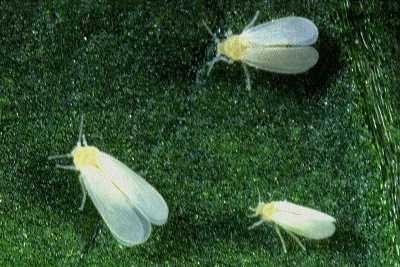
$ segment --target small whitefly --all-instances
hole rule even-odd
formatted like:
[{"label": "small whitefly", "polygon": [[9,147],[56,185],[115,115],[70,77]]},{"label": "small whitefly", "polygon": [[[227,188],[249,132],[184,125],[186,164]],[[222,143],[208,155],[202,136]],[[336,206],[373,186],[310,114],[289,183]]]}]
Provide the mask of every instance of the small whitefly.
[{"label": "small whitefly", "polygon": [[260,200],[256,208],[249,208],[255,213],[250,217],[260,217],[260,220],[249,227],[250,230],[265,223],[271,224],[274,228],[278,235],[285,253],[287,252],[286,245],[280,230],[282,229],[295,240],[295,241],[304,251],[306,248],[297,236],[301,236],[310,239],[318,240],[328,238],[336,231],[336,219],[322,212],[286,201],[277,201],[265,203]]},{"label": "small whitefly", "polygon": [[151,231],[151,224],[160,225],[166,223],[169,211],[166,202],[156,189],[140,176],[124,164],[108,154],[93,146],[88,146],[86,139],[83,133],[83,119],[82,117],[79,133],[79,138],[77,144],[70,153],[63,155],[59,155],[48,157],[51,159],[72,158],[74,165],[56,165],[58,168],[77,171],[80,173],[79,179],[83,194],[82,201],[79,209],[83,210],[86,200],[87,193],[89,195],[96,208],[116,240],[123,246],[131,246],[143,243],[149,238]]},{"label": "small whitefly", "polygon": [[215,57],[207,63],[208,67],[207,75],[210,73],[215,63],[222,61],[231,64],[234,62],[241,62],[245,75],[246,83],[246,87],[249,91],[251,87],[250,75],[247,66],[251,66],[260,69],[277,73],[288,74],[296,74],[305,72],[317,63],[319,56],[317,51],[311,46],[318,40],[318,30],[314,23],[306,18],[298,17],[288,17],[282,18],[254,26],[259,14],[258,10],[255,16],[240,34],[233,34],[230,32],[226,34],[226,39],[220,40],[211,30],[205,22],[203,21],[205,27],[212,37],[217,47],[217,53]]}]

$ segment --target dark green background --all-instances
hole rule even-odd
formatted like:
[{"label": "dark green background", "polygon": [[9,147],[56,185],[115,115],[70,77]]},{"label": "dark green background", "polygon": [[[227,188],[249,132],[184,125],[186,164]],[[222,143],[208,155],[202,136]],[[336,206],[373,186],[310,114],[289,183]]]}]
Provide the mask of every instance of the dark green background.
[{"label": "dark green background", "polygon": [[[101,265],[105,266],[150,265],[192,266],[196,265],[295,266],[392,266],[399,261],[399,188],[400,98],[398,69],[400,32],[399,3],[385,1],[194,1],[0,1],[0,266]],[[121,249],[111,235],[89,200],[83,212],[78,210],[82,195],[76,173],[57,170],[47,156],[71,151],[77,140],[79,116],[85,114],[85,131],[89,143],[113,155],[141,174],[161,192],[170,207],[169,221],[165,226],[155,227],[149,241],[140,246]],[[290,15],[304,16],[313,20],[321,32],[316,46],[321,56],[318,64],[306,74],[294,76],[279,75],[251,69],[253,91],[247,92],[241,66],[218,63],[208,80],[202,75],[204,64],[213,57],[213,42],[200,22],[204,19],[219,35],[230,29],[239,33],[257,11],[261,10],[259,22]],[[285,234],[289,254],[284,254],[275,231],[267,226],[246,230],[255,220],[247,217],[248,207],[257,205],[257,188],[265,201],[285,199],[326,212],[337,218],[337,232],[329,240],[304,242],[308,252],[304,252]]]}]

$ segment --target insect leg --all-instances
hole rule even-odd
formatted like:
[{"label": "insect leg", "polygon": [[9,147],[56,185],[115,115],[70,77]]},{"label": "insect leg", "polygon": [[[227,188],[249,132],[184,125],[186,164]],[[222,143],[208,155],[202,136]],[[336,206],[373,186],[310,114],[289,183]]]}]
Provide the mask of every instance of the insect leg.
[{"label": "insect leg", "polygon": [[76,166],[70,165],[64,165],[56,164],[56,168],[68,170],[79,171],[74,167]]},{"label": "insect leg", "polygon": [[216,56],[216,57],[212,59],[212,60],[207,63],[208,67],[207,75],[208,77],[210,73],[213,68],[215,63],[217,63],[217,62],[222,60],[222,57],[220,56]]},{"label": "insect leg", "polygon": [[287,253],[286,245],[284,240],[279,229],[278,225],[275,224],[275,227],[274,227],[279,237],[283,247],[284,253]]},{"label": "insect leg", "polygon": [[223,56],[220,56],[220,61],[221,61],[225,62],[229,64],[233,64],[234,61],[230,59]]},{"label": "insect leg", "polygon": [[284,228],[285,232],[286,232],[290,235],[303,250],[306,251],[306,248],[305,247],[296,235],[295,235],[289,231],[285,229]]},{"label": "insect leg", "polygon": [[255,223],[249,227],[248,226],[248,230],[250,230],[264,223],[264,222],[265,221],[261,220]]},{"label": "insect leg", "polygon": [[245,75],[246,83],[246,89],[249,91],[251,91],[251,85],[250,74],[248,69],[246,65],[244,64],[242,64]]},{"label": "insect leg", "polygon": [[232,64],[233,62],[233,61],[221,55],[218,55],[211,60],[212,61],[207,62],[208,68],[207,75],[208,77],[215,64],[216,63],[220,61],[227,62],[225,63]]},{"label": "insect leg", "polygon": [[258,9],[255,15],[248,25],[246,25],[246,26],[243,30],[243,32],[247,30],[253,26],[257,19],[259,15],[259,11]]},{"label": "insect leg", "polygon": [[80,207],[79,208],[80,211],[83,211],[86,200],[87,194],[87,192],[82,179],[82,176],[79,176],[79,180],[81,187],[83,195]]}]

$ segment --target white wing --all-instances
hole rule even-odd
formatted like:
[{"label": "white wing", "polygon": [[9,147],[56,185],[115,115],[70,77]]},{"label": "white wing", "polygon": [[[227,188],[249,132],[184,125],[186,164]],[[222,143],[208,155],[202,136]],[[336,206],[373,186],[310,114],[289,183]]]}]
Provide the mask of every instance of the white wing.
[{"label": "white wing", "polygon": [[313,209],[308,208],[288,202],[284,201],[276,202],[275,201],[275,205],[278,211],[271,217],[273,221],[283,228],[289,231],[304,237],[311,239],[321,239],[329,237],[334,233],[336,228],[335,225],[336,220],[332,217],[326,214]]},{"label": "white wing", "polygon": [[314,23],[306,18],[298,17],[285,17],[255,26],[248,29],[241,33],[240,36],[248,40],[249,42],[265,46],[278,46],[282,45],[301,46],[313,45],[318,40],[318,30]]},{"label": "white wing", "polygon": [[319,56],[317,50],[312,47],[307,46],[303,47],[273,47],[253,46],[246,50],[246,53],[241,61],[253,67],[278,73],[293,74],[301,73],[307,71],[317,63]]},{"label": "white wing", "polygon": [[169,211],[166,203],[162,196],[157,191],[154,187],[124,164],[107,153],[101,152],[100,154],[99,161],[101,168],[105,170],[112,179],[112,182],[124,193],[134,206],[142,212],[148,219],[151,223],[159,225],[164,224],[167,220]]},{"label": "white wing", "polygon": [[151,234],[151,224],[129,201],[129,200],[115,184],[98,169],[91,167],[86,167],[81,169],[81,174],[84,185],[95,206],[113,235],[120,244],[127,246],[133,246],[145,242]]}]

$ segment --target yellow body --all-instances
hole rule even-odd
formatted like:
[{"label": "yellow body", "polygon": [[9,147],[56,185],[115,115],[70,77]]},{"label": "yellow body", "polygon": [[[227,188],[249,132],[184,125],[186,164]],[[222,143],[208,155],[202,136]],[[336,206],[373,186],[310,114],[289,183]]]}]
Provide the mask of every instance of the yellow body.
[{"label": "yellow body", "polygon": [[274,202],[267,203],[261,202],[260,202],[256,208],[255,213],[255,215],[260,216],[262,220],[267,221],[272,221],[272,217],[277,211],[277,209]]},{"label": "yellow body", "polygon": [[229,58],[235,61],[240,61],[245,57],[247,50],[250,46],[250,43],[245,39],[239,35],[233,35],[222,41],[220,42],[217,47],[217,52],[224,55]]},{"label": "yellow body", "polygon": [[100,153],[100,152],[96,147],[92,146],[78,146],[72,151],[73,161],[75,166],[78,170],[86,166],[90,166],[94,167],[99,168],[98,163],[98,157]]}]

